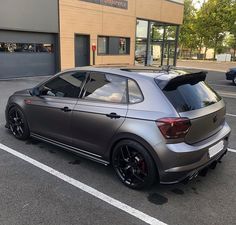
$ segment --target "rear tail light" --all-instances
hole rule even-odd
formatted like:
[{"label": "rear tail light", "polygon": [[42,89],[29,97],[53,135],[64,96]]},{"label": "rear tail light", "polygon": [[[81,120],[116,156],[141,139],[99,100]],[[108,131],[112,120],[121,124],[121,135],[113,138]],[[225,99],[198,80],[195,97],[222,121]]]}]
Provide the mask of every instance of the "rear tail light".
[{"label": "rear tail light", "polygon": [[175,139],[184,138],[188,132],[191,126],[191,123],[189,119],[187,118],[163,118],[156,121],[158,127],[163,135],[166,139]]}]

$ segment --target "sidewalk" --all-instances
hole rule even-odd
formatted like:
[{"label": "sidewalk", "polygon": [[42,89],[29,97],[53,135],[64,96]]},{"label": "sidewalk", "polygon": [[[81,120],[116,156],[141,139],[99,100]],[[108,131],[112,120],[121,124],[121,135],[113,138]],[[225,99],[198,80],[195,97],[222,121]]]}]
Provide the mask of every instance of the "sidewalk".
[{"label": "sidewalk", "polygon": [[178,60],[177,63],[177,67],[192,68],[194,68],[208,70],[216,71],[225,72],[229,70],[229,68],[233,68],[234,66],[236,69],[236,62],[220,62],[212,61],[194,60]]}]

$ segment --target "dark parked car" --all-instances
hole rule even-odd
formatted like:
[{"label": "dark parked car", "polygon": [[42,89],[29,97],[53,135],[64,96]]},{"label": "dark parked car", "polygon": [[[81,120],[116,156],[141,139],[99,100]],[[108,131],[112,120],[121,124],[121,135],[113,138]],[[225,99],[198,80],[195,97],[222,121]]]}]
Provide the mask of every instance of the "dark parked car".
[{"label": "dark parked car", "polygon": [[33,88],[14,93],[9,99],[6,109],[6,127],[10,129],[14,136],[19,139],[24,140],[31,137],[53,144],[90,159],[106,165],[111,164],[122,182],[132,188],[140,188],[152,185],[157,180],[162,183],[169,184],[178,182],[195,177],[200,173],[205,172],[209,167],[213,168],[227,151],[230,129],[225,120],[225,105],[221,97],[205,83],[206,74],[202,72],[186,72],[178,70],[145,70],[85,67],[64,71]]},{"label": "dark parked car", "polygon": [[231,68],[226,74],[226,78],[227,80],[231,80],[235,86],[236,84],[236,68]]}]

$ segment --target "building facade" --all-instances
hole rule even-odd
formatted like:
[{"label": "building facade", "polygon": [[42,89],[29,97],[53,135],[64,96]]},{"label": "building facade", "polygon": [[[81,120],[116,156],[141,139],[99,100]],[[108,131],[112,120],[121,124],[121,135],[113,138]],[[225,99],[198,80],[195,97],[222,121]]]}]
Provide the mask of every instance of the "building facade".
[{"label": "building facade", "polygon": [[9,0],[2,3],[0,9],[0,78],[52,74],[59,70],[78,66],[95,65],[131,65],[135,64],[142,65],[171,65],[175,64],[175,57],[177,49],[178,31],[183,18],[183,0],[67,0]]}]

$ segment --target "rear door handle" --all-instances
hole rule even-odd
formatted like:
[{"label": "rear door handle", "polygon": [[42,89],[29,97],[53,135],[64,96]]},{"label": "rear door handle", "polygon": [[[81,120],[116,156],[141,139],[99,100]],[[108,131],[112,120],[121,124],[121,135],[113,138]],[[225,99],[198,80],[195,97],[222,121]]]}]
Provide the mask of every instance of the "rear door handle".
[{"label": "rear door handle", "polygon": [[106,116],[112,119],[117,119],[121,118],[121,116],[115,113],[109,113],[111,114],[106,114]]},{"label": "rear door handle", "polygon": [[63,107],[65,108],[61,108],[62,111],[67,112],[71,112],[72,110],[68,107]]}]

